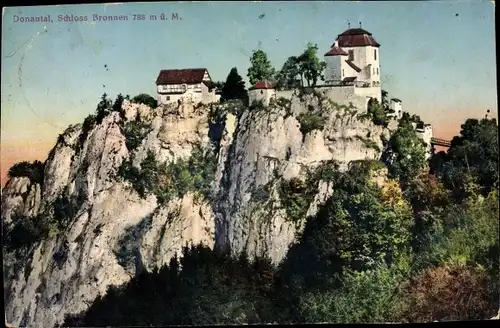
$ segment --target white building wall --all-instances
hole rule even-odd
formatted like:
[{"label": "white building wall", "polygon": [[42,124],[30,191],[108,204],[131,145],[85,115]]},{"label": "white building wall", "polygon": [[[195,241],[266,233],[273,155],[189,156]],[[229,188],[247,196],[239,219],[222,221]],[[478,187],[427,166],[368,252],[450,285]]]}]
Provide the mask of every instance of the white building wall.
[{"label": "white building wall", "polygon": [[340,64],[341,68],[341,77],[342,81],[345,77],[355,77],[359,76],[359,73],[357,72],[346,62],[347,58],[346,56],[343,56],[342,55]]},{"label": "white building wall", "polygon": [[360,111],[366,111],[367,105],[369,98],[364,96],[360,96],[356,94],[356,89],[359,89],[352,86],[345,86],[341,87],[324,87],[319,90],[324,93],[329,99],[336,103],[345,105],[349,105],[351,103]]},{"label": "white building wall", "polygon": [[[381,74],[380,67],[380,55],[379,50],[380,48],[369,46],[365,47],[361,47],[365,50],[365,65],[371,65],[371,76],[370,81],[373,86],[373,82],[378,82],[376,83],[380,84],[380,78]],[[375,55],[375,50],[376,52],[376,58]]]},{"label": "white building wall", "polygon": [[271,98],[276,98],[276,90],[274,89],[257,89],[255,90],[251,90],[248,92],[249,96],[249,104],[251,105],[260,101],[266,106],[268,106]]},{"label": "white building wall", "polygon": [[382,97],[381,92],[381,88],[377,87],[358,87],[356,88],[355,89],[355,94],[362,97],[373,98],[377,99],[380,103]]},{"label": "white building wall", "polygon": [[295,92],[295,90],[283,90],[281,91],[276,91],[276,98],[278,99],[282,97],[287,99],[291,99]]},{"label": "white building wall", "polygon": [[324,76],[325,78],[325,82],[327,83],[331,81],[338,81],[342,79],[341,74],[341,61],[346,59],[348,57],[344,56],[336,55],[338,56],[326,56],[325,55],[324,60],[326,64]]},{"label": "white building wall", "polygon": [[397,118],[398,120],[402,118],[403,111],[402,108],[402,103],[397,101],[391,100],[389,105],[390,109],[394,110],[394,113],[389,114],[388,116]]},{"label": "white building wall", "polygon": [[[362,69],[367,65],[367,61],[366,56],[367,55],[365,47],[344,47],[346,48],[342,48],[347,54],[351,49],[354,53],[354,58],[353,63],[357,66]],[[345,55],[345,60],[349,59],[349,57]]]},{"label": "white building wall", "polygon": [[[197,84],[185,85],[177,84],[179,85],[158,85],[157,90],[159,92],[157,96],[157,100],[159,104],[177,103],[180,100],[184,102],[188,102],[199,103],[199,102],[206,103],[217,102],[218,98],[213,89],[212,92],[209,92],[208,87],[202,83]],[[185,93],[174,93],[166,94],[164,93],[172,90],[185,90]]]}]

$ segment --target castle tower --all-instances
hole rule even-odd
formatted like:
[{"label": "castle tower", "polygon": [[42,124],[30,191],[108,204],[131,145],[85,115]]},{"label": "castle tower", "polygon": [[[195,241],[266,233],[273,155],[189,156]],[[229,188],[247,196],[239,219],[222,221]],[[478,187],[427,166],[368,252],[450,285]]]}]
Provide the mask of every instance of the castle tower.
[{"label": "castle tower", "polygon": [[329,51],[324,56],[326,64],[325,73],[325,83],[334,85],[340,82],[348,81],[357,87],[362,88],[370,88],[362,93],[381,100],[381,91],[380,78],[381,74],[380,65],[380,55],[379,51],[380,45],[373,37],[371,33],[365,30],[361,28],[350,28],[339,35]]}]

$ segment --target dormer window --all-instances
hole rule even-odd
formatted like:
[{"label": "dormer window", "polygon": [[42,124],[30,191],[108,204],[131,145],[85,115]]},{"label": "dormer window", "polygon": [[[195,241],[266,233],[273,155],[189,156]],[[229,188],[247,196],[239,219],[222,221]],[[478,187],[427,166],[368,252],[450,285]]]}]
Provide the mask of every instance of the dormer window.
[{"label": "dormer window", "polygon": [[374,60],[377,60],[377,51],[378,50],[374,49]]},{"label": "dormer window", "polygon": [[348,53],[348,60],[350,61],[354,61],[354,52],[353,50],[349,50]]}]

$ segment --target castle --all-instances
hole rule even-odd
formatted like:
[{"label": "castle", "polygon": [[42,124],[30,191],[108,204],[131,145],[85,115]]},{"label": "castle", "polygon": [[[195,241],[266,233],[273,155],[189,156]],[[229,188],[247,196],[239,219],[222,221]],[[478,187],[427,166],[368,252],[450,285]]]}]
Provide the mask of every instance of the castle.
[{"label": "castle", "polygon": [[[324,83],[313,88],[321,90],[332,101],[342,104],[352,103],[356,108],[367,110],[369,99],[376,99],[382,103],[380,52],[380,45],[375,39],[372,34],[364,29],[360,28],[350,28],[338,35],[328,52],[324,54],[324,61],[326,65],[323,75]],[[158,104],[164,104],[185,101],[207,103],[218,102],[220,97],[207,69],[201,68],[199,69],[181,69],[161,70],[156,80]],[[297,90],[276,90],[271,81],[263,80],[254,84],[248,91],[250,105],[259,102],[268,105],[271,100],[281,98],[291,99]],[[394,120],[401,119],[403,112],[401,99],[392,98],[389,102],[389,108],[393,111],[387,115]],[[431,150],[432,126],[427,124],[422,128],[415,127],[417,134],[427,145]]]},{"label": "castle", "polygon": [[[382,101],[380,57],[380,46],[371,33],[361,28],[350,28],[338,35],[328,52],[324,54],[325,69],[323,73],[324,81],[323,85],[316,85],[315,88],[320,89],[333,101],[344,104],[353,103],[356,107],[366,109],[369,100],[373,98]],[[259,81],[249,89],[249,95],[250,103],[261,102],[268,104],[271,99],[283,97],[289,99],[292,94],[289,90],[275,91],[269,81]],[[394,98],[390,100],[389,106],[394,112],[388,115],[398,120],[402,115],[402,101]]]}]

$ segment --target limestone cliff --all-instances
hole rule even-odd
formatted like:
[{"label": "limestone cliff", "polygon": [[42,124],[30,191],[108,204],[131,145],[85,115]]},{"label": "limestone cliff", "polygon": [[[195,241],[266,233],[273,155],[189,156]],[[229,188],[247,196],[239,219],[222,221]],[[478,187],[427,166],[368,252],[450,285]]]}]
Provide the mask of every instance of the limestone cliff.
[{"label": "limestone cliff", "polygon": [[[250,254],[267,254],[276,263],[281,260],[303,225],[306,215],[314,214],[318,205],[334,192],[328,183],[319,180],[301,218],[292,221],[282,198],[282,184],[295,178],[306,181],[309,173],[324,163],[334,161],[344,168],[351,160],[379,159],[383,137],[388,138],[389,130],[375,125],[354,108],[337,106],[318,94],[302,94],[289,100],[279,99],[266,108],[257,105],[239,112],[232,103],[206,106],[190,104],[173,105],[155,109],[125,101],[120,111],[113,111],[104,116],[90,117],[82,124],[71,126],[59,137],[45,164],[43,184],[34,183],[27,177],[13,177],[2,191],[2,221],[10,228],[21,220],[40,220],[52,217],[63,218],[66,226],[50,230],[46,238],[37,242],[24,253],[9,251],[5,252],[6,321],[16,326],[51,327],[63,321],[65,314],[81,312],[110,285],[121,285],[139,271],[164,265],[188,243],[203,243],[209,246],[228,245],[235,252],[245,250]],[[174,187],[173,174],[188,174],[178,168],[198,154],[199,149],[214,149],[214,171],[208,175],[202,172],[184,180],[209,191],[199,192],[191,187]],[[162,169],[163,175],[155,171],[147,177],[171,187],[154,186],[142,178],[132,179],[151,166]],[[204,183],[211,178],[208,188]]]}]

